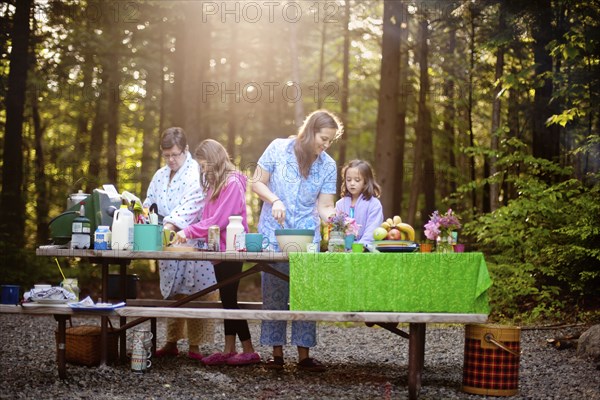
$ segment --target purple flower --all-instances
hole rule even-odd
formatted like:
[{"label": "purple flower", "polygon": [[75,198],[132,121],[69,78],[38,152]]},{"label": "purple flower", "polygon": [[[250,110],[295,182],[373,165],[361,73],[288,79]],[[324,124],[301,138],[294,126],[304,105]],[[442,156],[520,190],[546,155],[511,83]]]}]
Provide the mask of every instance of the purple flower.
[{"label": "purple flower", "polygon": [[432,214],[428,223],[424,225],[425,231],[425,236],[430,240],[436,240],[438,236],[445,236],[449,235],[451,231],[458,229],[462,226],[461,225],[458,218],[451,209],[449,209],[444,215],[440,215],[437,210]]},{"label": "purple flower", "polygon": [[337,231],[342,232],[346,235],[350,235],[352,234],[357,235],[359,230],[360,225],[355,222],[357,221],[353,218],[350,218],[347,214],[339,210],[336,214],[332,215],[328,218],[328,225],[330,231]]}]

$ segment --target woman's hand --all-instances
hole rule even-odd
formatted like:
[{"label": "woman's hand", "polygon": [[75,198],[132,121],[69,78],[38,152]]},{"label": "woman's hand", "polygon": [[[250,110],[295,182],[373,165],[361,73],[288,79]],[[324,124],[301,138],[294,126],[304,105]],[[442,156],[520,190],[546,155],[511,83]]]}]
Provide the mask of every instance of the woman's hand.
[{"label": "woman's hand", "polygon": [[175,236],[174,244],[185,243],[187,242],[187,239],[184,230],[180,230]]},{"label": "woman's hand", "polygon": [[282,200],[278,199],[272,203],[272,215],[277,222],[281,225],[283,226],[285,220],[286,208]]}]

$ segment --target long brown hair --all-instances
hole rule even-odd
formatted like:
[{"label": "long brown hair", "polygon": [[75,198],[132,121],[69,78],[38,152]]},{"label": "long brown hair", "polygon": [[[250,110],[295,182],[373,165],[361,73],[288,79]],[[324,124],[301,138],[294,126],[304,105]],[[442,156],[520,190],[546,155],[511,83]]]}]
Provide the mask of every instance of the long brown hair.
[{"label": "long brown hair", "polygon": [[206,139],[199,144],[195,150],[195,157],[198,162],[206,161],[206,168],[201,175],[200,182],[202,188],[206,193],[210,188],[214,189],[210,200],[215,200],[227,182],[228,176],[236,169],[234,164],[232,163],[226,150],[219,142],[211,139]]},{"label": "long brown hair", "polygon": [[365,182],[365,186],[362,192],[363,197],[367,200],[371,199],[373,196],[378,198],[381,193],[381,188],[375,179],[375,175],[371,166],[367,161],[355,159],[350,161],[343,167],[341,175],[342,180],[341,189],[341,197],[350,196],[350,194],[347,190],[346,185],[346,173],[349,168],[356,168]]},{"label": "long brown hair", "polygon": [[340,120],[333,114],[326,110],[317,110],[308,115],[300,128],[294,148],[299,167],[300,172],[303,177],[307,178],[312,164],[315,160],[314,151],[315,135],[323,128],[329,128],[337,130],[333,140],[338,139],[343,133],[343,126]]}]

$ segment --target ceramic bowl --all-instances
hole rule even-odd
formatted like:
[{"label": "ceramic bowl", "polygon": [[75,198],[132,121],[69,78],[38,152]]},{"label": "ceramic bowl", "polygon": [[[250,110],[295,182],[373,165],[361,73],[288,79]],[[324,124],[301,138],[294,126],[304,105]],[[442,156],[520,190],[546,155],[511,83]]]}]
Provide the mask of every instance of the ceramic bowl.
[{"label": "ceramic bowl", "polygon": [[307,244],[313,243],[315,231],[310,229],[275,229],[275,236],[282,252],[307,252]]}]

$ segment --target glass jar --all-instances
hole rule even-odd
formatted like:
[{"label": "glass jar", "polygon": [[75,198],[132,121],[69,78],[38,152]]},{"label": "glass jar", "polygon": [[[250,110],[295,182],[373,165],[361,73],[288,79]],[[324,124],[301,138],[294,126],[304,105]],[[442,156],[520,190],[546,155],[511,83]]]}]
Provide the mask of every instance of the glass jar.
[{"label": "glass jar", "polygon": [[453,241],[452,236],[448,235],[444,235],[442,236],[438,236],[436,241],[436,245],[435,252],[440,253],[452,253],[454,252],[453,247]]},{"label": "glass jar", "polygon": [[345,241],[343,232],[337,231],[331,231],[330,234],[328,246],[328,252],[345,252]]}]

